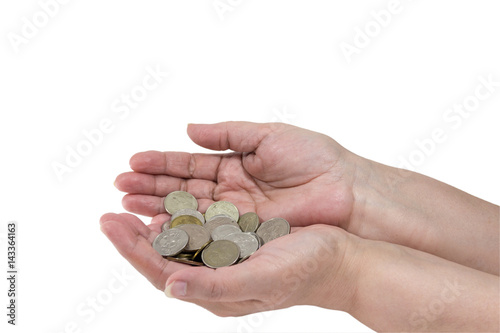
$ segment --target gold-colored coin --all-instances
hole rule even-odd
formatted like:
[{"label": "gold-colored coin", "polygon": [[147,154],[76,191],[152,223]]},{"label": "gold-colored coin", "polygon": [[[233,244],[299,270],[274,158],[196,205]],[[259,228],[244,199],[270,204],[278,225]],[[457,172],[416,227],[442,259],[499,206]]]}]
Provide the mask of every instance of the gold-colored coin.
[{"label": "gold-colored coin", "polygon": [[176,257],[182,259],[187,259],[191,260],[193,258],[193,254],[189,253],[181,253],[176,256]]},{"label": "gold-colored coin", "polygon": [[194,216],[186,215],[181,215],[176,218],[171,222],[170,227],[171,229],[176,227],[180,225],[187,224],[196,224],[201,226],[203,225],[201,221],[195,217]]},{"label": "gold-colored coin", "polygon": [[195,253],[192,260],[197,260],[199,255],[200,255],[200,253],[213,241],[211,240],[210,240],[206,243],[197,251]]},{"label": "gold-colored coin", "polygon": [[172,257],[165,257],[167,260],[176,262],[190,265],[195,266],[202,266],[205,265],[201,262],[191,260],[187,259]]}]

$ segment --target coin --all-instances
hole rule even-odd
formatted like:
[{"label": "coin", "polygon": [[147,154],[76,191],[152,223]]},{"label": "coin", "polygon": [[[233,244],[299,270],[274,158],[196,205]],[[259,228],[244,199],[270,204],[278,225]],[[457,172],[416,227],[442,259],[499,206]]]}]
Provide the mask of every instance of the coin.
[{"label": "coin", "polygon": [[168,230],[170,227],[170,221],[167,221],[163,223],[161,227],[161,230],[162,232]]},{"label": "coin", "polygon": [[219,215],[215,215],[211,217],[209,218],[211,219],[206,219],[206,223],[207,223],[215,219],[222,218],[228,219],[231,220],[231,221],[236,223],[236,220],[235,220],[231,217],[225,214],[217,214]]},{"label": "coin", "polygon": [[205,220],[202,214],[198,211],[194,209],[188,208],[184,209],[181,209],[172,214],[171,220],[173,220],[179,216],[188,215],[195,217],[201,221],[203,225],[205,222]]},{"label": "coin", "polygon": [[241,233],[234,233],[227,235],[224,239],[231,241],[238,245],[240,249],[240,258],[243,258],[249,256],[259,249],[259,244],[257,240],[254,236],[249,233],[239,232]]},{"label": "coin", "polygon": [[244,214],[239,218],[238,223],[240,227],[243,232],[255,232],[257,229],[259,225],[259,218],[257,214],[253,212],[249,212]]},{"label": "coin", "polygon": [[213,242],[203,250],[202,255],[202,260],[205,265],[211,268],[216,268],[233,265],[238,259],[240,250],[238,246],[234,242],[226,240],[219,240]]},{"label": "coin", "polygon": [[260,224],[258,215],[253,212],[244,213],[240,218],[237,207],[230,202],[222,201],[215,202],[208,207],[207,211],[203,214],[197,210],[198,204],[195,197],[185,191],[173,191],[164,198],[164,205],[167,212],[171,214],[171,219],[161,225],[162,232],[155,239],[152,245],[155,250],[168,260],[191,265],[205,265],[212,268],[223,267],[242,262],[246,260],[265,243],[284,235],[290,233],[290,227],[287,221],[281,218],[273,218]]},{"label": "coin", "polygon": [[238,260],[237,264],[239,264],[247,260],[250,256],[249,254],[248,256],[246,256]]},{"label": "coin", "polygon": [[[183,259],[187,259],[192,260],[193,254],[191,253],[180,253],[174,257],[177,257],[175,258]],[[182,250],[185,251],[185,250],[186,249]],[[189,245],[189,242],[188,243]]]},{"label": "coin", "polygon": [[179,210],[188,208],[196,210],[198,208],[198,204],[196,198],[188,192],[180,191],[175,191],[170,193],[165,197],[164,201],[164,205],[166,210],[169,214],[173,214]]},{"label": "coin", "polygon": [[264,244],[279,237],[286,235],[290,233],[290,225],[285,219],[281,218],[273,218],[269,220],[262,223],[255,233],[260,236]]},{"label": "coin", "polygon": [[205,265],[201,262],[188,259],[174,257],[166,256],[165,259],[176,262],[190,265],[195,266],[202,266]]},{"label": "coin", "polygon": [[226,215],[230,217],[235,221],[238,221],[239,217],[239,213],[238,210],[235,205],[229,202],[225,201],[217,201],[219,202],[215,202],[207,208],[207,210],[205,214],[205,218],[208,222],[208,220],[212,219],[210,218],[216,215]]},{"label": "coin", "polygon": [[207,229],[199,225],[193,224],[183,224],[176,227],[178,229],[184,230],[189,236],[189,240],[187,245],[183,251],[193,252],[198,250],[205,244],[209,241],[211,236]]},{"label": "coin", "polygon": [[183,215],[179,216],[175,219],[171,221],[170,228],[174,228],[180,225],[189,224],[195,224],[201,226],[203,226],[202,225],[201,221],[197,218],[193,216],[189,215]]},{"label": "coin", "polygon": [[199,250],[198,250],[194,253],[192,261],[193,260],[198,260],[198,258],[200,254],[212,241],[211,238],[209,241],[202,246],[201,246]]},{"label": "coin", "polygon": [[242,233],[241,229],[239,227],[232,224],[225,224],[219,226],[212,230],[211,235],[211,236],[214,241],[222,239],[226,239],[225,237],[228,235],[235,233]]},{"label": "coin", "polygon": [[188,235],[185,231],[178,229],[170,229],[161,233],[157,236],[153,242],[152,246],[157,252],[163,256],[174,256],[178,254],[185,248],[187,244],[189,239]]},{"label": "coin", "polygon": [[218,215],[220,216],[216,216],[209,220],[203,225],[210,233],[211,234],[214,229],[221,225],[227,225],[225,224],[232,225],[238,227],[238,224],[231,218],[227,216],[223,215]]},{"label": "coin", "polygon": [[256,234],[258,233],[253,232],[249,232],[249,234],[250,234],[256,238],[258,242],[258,247],[260,248],[263,244],[263,242],[260,236],[258,235]]}]

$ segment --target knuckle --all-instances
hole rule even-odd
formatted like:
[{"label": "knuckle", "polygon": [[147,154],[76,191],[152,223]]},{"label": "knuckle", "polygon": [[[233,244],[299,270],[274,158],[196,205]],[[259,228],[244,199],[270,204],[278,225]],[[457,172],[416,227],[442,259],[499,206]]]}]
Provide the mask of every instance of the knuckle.
[{"label": "knuckle", "polygon": [[196,169],[196,157],[193,153],[192,155],[191,153],[188,168],[188,173],[190,178],[194,178],[195,173]]},{"label": "knuckle", "polygon": [[182,191],[189,192],[188,185],[188,183],[186,179],[181,179],[180,182],[180,191]]}]

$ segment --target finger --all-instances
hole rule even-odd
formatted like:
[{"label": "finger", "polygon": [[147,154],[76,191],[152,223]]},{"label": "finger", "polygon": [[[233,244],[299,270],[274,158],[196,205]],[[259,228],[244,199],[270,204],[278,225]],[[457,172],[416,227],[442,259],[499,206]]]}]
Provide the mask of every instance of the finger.
[{"label": "finger", "polygon": [[137,235],[141,236],[146,239],[152,243],[156,235],[152,230],[142,223],[140,219],[132,215],[124,213],[119,214],[111,213],[107,213],[102,216],[100,220],[101,229],[105,223],[115,220],[122,221],[124,226],[130,225],[137,233]]},{"label": "finger", "polygon": [[164,199],[160,197],[156,196],[136,194],[126,194],[122,199],[122,205],[124,208],[126,210],[133,213],[151,217],[166,212],[163,203]]},{"label": "finger", "polygon": [[[164,198],[156,196],[149,195],[135,194],[126,194],[122,199],[122,205],[124,208],[126,210],[133,213],[151,217],[161,214],[166,213],[164,205]],[[205,212],[208,207],[215,201],[211,199],[197,199],[198,203],[198,211]]]},{"label": "finger", "polygon": [[188,269],[174,273],[167,281],[165,291],[166,296],[187,300],[197,300],[215,302],[236,302],[254,299],[261,299],[267,293],[269,285],[266,276],[266,268],[256,266],[255,262],[259,260],[250,260],[234,266],[219,268],[215,270],[205,267],[202,269],[196,268]]},{"label": "finger", "polygon": [[214,150],[225,150],[230,149],[237,152],[254,152],[266,136],[272,132],[272,128],[267,124],[263,124],[247,122],[225,122],[213,124],[188,124],[188,134],[192,141],[203,147]]},{"label": "finger", "polygon": [[167,261],[159,254],[154,250],[151,244],[158,233],[152,231],[148,228],[135,216],[128,214],[110,214],[102,215],[100,222],[102,231],[113,244],[120,254],[127,260],[157,288],[163,290],[167,279],[172,273],[185,268],[182,264]]},{"label": "finger", "polygon": [[157,231],[159,234],[161,231],[161,227],[165,222],[170,221],[170,215],[166,213],[162,214],[154,215],[149,226],[151,229]]},{"label": "finger", "polygon": [[166,175],[174,177],[192,179],[192,178],[216,181],[217,177],[217,171],[222,159],[222,155],[210,154],[191,154],[183,152],[170,152],[148,151],[135,154],[130,160],[130,165],[133,170],[141,173]]},{"label": "finger", "polygon": [[213,181],[198,179],[184,179],[162,175],[156,175],[133,172],[128,172],[118,175],[115,181],[115,186],[121,191],[136,194],[144,194],[163,197],[170,193],[170,192],[179,190],[186,191],[198,198],[208,198],[212,199],[213,193],[216,185]]}]

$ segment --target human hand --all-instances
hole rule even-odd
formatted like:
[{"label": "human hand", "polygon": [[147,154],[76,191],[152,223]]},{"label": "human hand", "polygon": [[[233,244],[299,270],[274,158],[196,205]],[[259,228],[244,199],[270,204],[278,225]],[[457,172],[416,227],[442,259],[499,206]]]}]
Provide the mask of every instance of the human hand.
[{"label": "human hand", "polygon": [[356,283],[355,256],[353,255],[355,239],[339,228],[326,225],[315,225],[313,226],[292,228],[292,233],[265,244],[247,260],[237,265],[212,270],[206,267],[195,267],[173,273],[167,280],[165,292],[167,296],[195,303],[220,316],[238,316],[263,311],[280,309],[296,305],[313,305],[331,309],[347,311],[351,308]]},{"label": "human hand", "polygon": [[214,150],[232,150],[236,153],[220,154],[192,154],[180,152],[163,152],[151,151],[135,154],[129,162],[134,172],[123,173],[117,177],[115,184],[118,189],[128,193],[122,200],[124,208],[131,212],[153,217],[153,223],[162,223],[170,218],[163,207],[163,198],[169,193],[176,190],[188,191],[197,198],[202,212],[213,202],[223,200],[235,203],[241,214],[253,210],[264,220],[278,216],[287,219],[292,226],[304,226],[317,223],[340,225],[347,222],[353,208],[354,155],[327,136],[286,124],[262,124],[243,122],[228,122],[211,125],[188,125],[188,134],[193,141],[203,147]]},{"label": "human hand", "polygon": [[278,309],[300,304],[307,304],[348,311],[354,290],[355,279],[350,267],[351,260],[345,260],[345,254],[352,242],[346,232],[339,228],[325,225],[292,228],[292,233],[265,244],[247,260],[239,264],[214,270],[207,267],[193,267],[166,260],[152,248],[151,244],[160,230],[160,226],[156,224],[146,226],[135,216],[128,214],[106,214],[101,219],[101,229],[125,258],[158,289],[163,290],[167,287],[166,294],[197,304],[220,316],[234,316],[274,309]]},{"label": "human hand", "polygon": [[[198,200],[202,213],[214,201],[225,200],[235,203],[241,214],[253,210],[264,220],[278,216],[287,219],[292,226],[304,226],[318,223],[338,226],[360,237],[399,244],[430,253],[461,264],[498,275],[498,255],[491,255],[491,248],[498,248],[498,206],[488,203],[428,177],[377,163],[351,153],[327,136],[285,124],[261,124],[242,122],[229,122],[210,125],[189,125],[188,134],[195,143],[213,150],[232,149],[234,153],[222,154],[191,154],[179,152],[145,152],[134,155],[129,162],[133,171],[118,175],[115,184],[118,189],[129,193],[123,197],[123,205],[128,211],[153,217],[152,224],[160,224],[170,219],[163,205],[163,198],[172,191],[183,190],[192,193]],[[470,223],[471,216],[475,217],[475,223]]]},{"label": "human hand", "polygon": [[112,213],[108,213],[101,216],[100,223],[101,230],[113,244],[118,251],[135,269],[149,280],[157,289],[164,290],[166,279],[173,273],[179,270],[190,268],[187,265],[169,261],[163,258],[152,246],[153,241],[161,231],[161,225],[157,224],[151,224],[147,226],[136,216],[128,213],[116,214]]},{"label": "human hand", "polygon": [[161,229],[158,223],[146,226],[135,216],[128,214],[105,214],[101,219],[101,229],[125,258],[158,289],[165,290],[165,294],[199,305],[220,316],[235,316],[305,304],[318,306],[347,312],[368,326],[379,331],[498,331],[498,298],[499,288],[498,277],[463,266],[423,252],[389,243],[362,239],[336,227],[325,225],[292,228],[292,233],[267,243],[243,263],[214,270],[207,267],[193,267],[166,260],[152,248],[151,243]]},{"label": "human hand", "polygon": [[[120,175],[116,181],[117,188],[128,193],[123,200],[123,205],[129,211],[153,217],[152,224],[146,227],[137,217],[129,214],[105,214],[101,220],[103,231],[126,259],[159,289],[167,288],[166,293],[200,305],[219,315],[237,315],[301,304],[309,304],[347,311],[369,326],[378,330],[410,330],[414,329],[445,330],[468,327],[471,331],[498,326],[498,277],[469,268],[462,265],[498,273],[498,261],[490,250],[498,246],[498,223],[498,206],[487,203],[427,177],[413,173],[407,173],[357,157],[326,136],[287,125],[230,122],[211,125],[191,125],[187,131],[193,141],[204,147],[216,150],[233,149],[233,154],[192,154],[176,152],[148,152],[136,154],[129,163],[134,171]],[[285,217],[294,226],[292,234],[268,243],[244,263],[214,271],[204,267],[195,268],[164,260],[150,245],[160,230],[160,224],[170,219],[163,206],[163,197],[175,190],[189,191],[198,199],[200,211],[204,211],[213,201],[225,200],[235,203],[241,212],[256,211],[262,219],[278,216]],[[442,316],[427,313],[431,306],[452,303]],[[333,243],[331,255],[314,259]],[[486,313],[486,320],[474,321],[477,311]],[[336,225],[367,239],[363,239],[326,224]],[[469,216],[481,216],[474,225],[469,222]],[[441,210],[451,202],[454,210]],[[486,312],[481,309],[481,303],[490,305]],[[431,254],[395,245],[402,244]],[[463,247],[464,243],[479,245]],[[187,282],[185,289],[179,281]],[[429,197],[421,193],[435,193]],[[443,258],[463,264],[458,265]],[[436,276],[443,278],[436,282]]]}]

